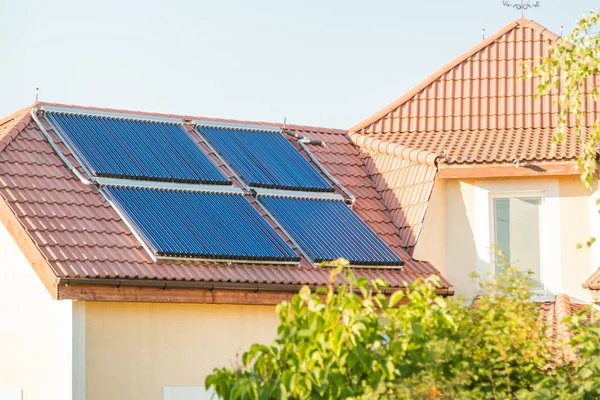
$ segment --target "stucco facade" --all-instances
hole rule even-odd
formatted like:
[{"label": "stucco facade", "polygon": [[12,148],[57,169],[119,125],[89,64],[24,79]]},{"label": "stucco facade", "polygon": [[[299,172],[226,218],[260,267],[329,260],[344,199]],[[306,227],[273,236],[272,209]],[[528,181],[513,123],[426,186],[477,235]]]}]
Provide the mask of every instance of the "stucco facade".
[{"label": "stucco facade", "polygon": [[4,226],[0,223],[0,268],[6,283],[0,294],[0,313],[2,320],[0,336],[0,394],[2,399],[50,400],[139,399],[157,400],[190,398],[187,394],[195,395],[204,384],[204,379],[215,367],[238,365],[241,354],[253,343],[268,343],[275,337],[278,321],[274,306],[101,302],[54,300],[50,295]]},{"label": "stucco facade", "polygon": [[490,241],[489,222],[490,215],[487,206],[490,196],[496,193],[543,193],[544,201],[542,208],[548,215],[542,215],[542,255],[547,254],[542,266],[547,284],[547,295],[565,293],[576,299],[591,300],[589,292],[581,286],[588,276],[597,269],[598,251],[597,246],[577,248],[577,243],[584,243],[592,237],[597,237],[599,221],[594,200],[597,195],[597,184],[591,192],[584,188],[577,175],[541,178],[479,179],[440,179],[436,181],[420,238],[414,253],[415,257],[432,260],[439,269],[453,284],[458,295],[473,296],[477,289],[476,281],[469,277],[473,272],[485,272],[486,259],[494,244]]},{"label": "stucco facade", "polygon": [[278,322],[274,306],[207,305],[199,304],[182,304],[83,302],[85,317],[85,390],[87,400],[101,400],[105,399],[120,400],[132,399],[163,400],[163,387],[202,387],[206,376],[216,367],[239,365],[240,355],[254,343],[268,343],[275,338]]},{"label": "stucco facade", "polygon": [[73,348],[74,322],[73,301],[57,301],[52,298],[4,226],[0,223],[0,272],[4,282],[0,295],[0,315],[2,319],[0,328],[0,398],[10,400],[14,399],[39,400],[58,400],[71,399],[74,381],[73,358]]}]

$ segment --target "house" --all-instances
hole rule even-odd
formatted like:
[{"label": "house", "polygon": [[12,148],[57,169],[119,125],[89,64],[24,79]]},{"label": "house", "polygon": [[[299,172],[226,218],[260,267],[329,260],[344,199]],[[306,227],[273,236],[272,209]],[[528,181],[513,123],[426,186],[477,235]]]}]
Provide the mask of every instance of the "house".
[{"label": "house", "polygon": [[[552,103],[561,94],[558,89],[540,99],[535,98],[537,79],[521,79],[523,61],[532,61],[548,55],[550,47],[561,38],[534,22],[521,17],[443,67],[394,102],[350,129],[349,136],[363,151],[363,157],[386,207],[392,211],[393,222],[399,227],[413,257],[430,261],[454,286],[457,294],[472,296],[477,292],[477,283],[469,277],[473,272],[489,276],[495,274],[495,243],[512,265],[532,271],[538,300],[553,300],[557,294],[567,294],[572,302],[585,302],[593,299],[589,289],[595,293],[600,288],[600,246],[577,249],[577,243],[583,243],[600,234],[600,219],[597,212],[598,183],[594,181],[592,192],[583,188],[576,165],[582,146],[572,124],[568,124],[564,141],[553,146],[551,142],[557,128],[558,110]],[[584,132],[591,130],[593,122],[599,116],[597,99],[587,98],[583,108],[586,112]]]},{"label": "house", "polygon": [[292,296],[303,285],[327,285],[329,270],[314,268],[319,261],[344,257],[353,260],[357,275],[371,279],[382,276],[396,289],[419,278],[437,275],[441,279],[440,295],[452,295],[452,286],[430,262],[414,260],[406,251],[411,239],[399,229],[369,173],[367,162],[343,130],[212,119],[193,116],[155,114],[44,103],[36,103],[0,121],[0,272],[6,284],[0,295],[0,314],[4,323],[0,333],[0,389],[16,398],[37,399],[187,399],[202,395],[205,376],[218,366],[231,366],[250,344],[273,340],[278,323],[274,305]]},{"label": "house", "polygon": [[[276,334],[277,320],[273,307],[302,287],[328,284],[328,270],[314,265],[340,256],[351,259],[355,273],[368,279],[383,277],[397,290],[419,278],[440,277],[439,294],[474,296],[478,288],[469,273],[495,274],[494,242],[514,265],[533,270],[537,296],[554,336],[563,335],[560,319],[590,300],[600,287],[600,249],[576,250],[576,244],[599,234],[595,205],[598,184],[591,193],[582,187],[575,165],[581,146],[572,132],[556,147],[550,145],[558,115],[551,102],[557,94],[534,100],[535,82],[518,80],[520,61],[545,55],[558,37],[534,22],[521,17],[455,60],[386,108],[346,131],[320,128],[41,103],[36,103],[0,121],[0,255],[0,272],[7,283],[0,293],[0,313],[5,324],[0,332],[0,391],[30,399],[202,399],[204,378],[216,366],[235,365],[237,355],[254,342],[268,342]],[[598,105],[588,104],[590,125]]]}]

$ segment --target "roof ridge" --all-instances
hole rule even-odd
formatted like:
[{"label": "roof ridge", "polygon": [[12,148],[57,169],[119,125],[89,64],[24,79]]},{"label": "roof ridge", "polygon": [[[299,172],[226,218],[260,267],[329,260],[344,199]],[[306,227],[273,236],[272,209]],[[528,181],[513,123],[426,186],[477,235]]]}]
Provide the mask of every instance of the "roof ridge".
[{"label": "roof ridge", "polygon": [[108,112],[120,114],[131,114],[135,115],[170,118],[179,118],[185,120],[200,120],[217,122],[246,124],[261,125],[267,127],[278,127],[301,131],[307,131],[319,133],[341,134],[345,134],[346,130],[341,129],[307,125],[286,124],[266,121],[252,121],[210,117],[181,114],[160,113],[135,110],[118,109],[98,107],[56,103],[48,102],[38,102],[39,106],[57,107],[90,111]]},{"label": "roof ridge", "polygon": [[516,20],[506,25],[488,38],[483,40],[479,43],[440,68],[407,92],[377,112],[348,129],[349,132],[356,132],[377,121],[412,98],[446,73],[475,54],[491,44],[502,36],[514,29],[522,26],[530,28],[551,40],[555,41],[561,38],[559,36],[549,31],[544,27],[531,20],[521,17]]},{"label": "roof ridge", "polygon": [[439,155],[429,151],[417,149],[399,144],[376,138],[372,136],[363,135],[355,132],[349,132],[348,135],[349,139],[357,146],[366,148],[384,154],[394,156],[409,161],[430,166],[435,166]]}]

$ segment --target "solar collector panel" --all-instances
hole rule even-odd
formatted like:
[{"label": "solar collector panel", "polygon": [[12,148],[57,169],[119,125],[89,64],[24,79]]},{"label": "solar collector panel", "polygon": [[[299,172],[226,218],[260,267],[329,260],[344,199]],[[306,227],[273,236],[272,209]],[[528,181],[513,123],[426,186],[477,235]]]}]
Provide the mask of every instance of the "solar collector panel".
[{"label": "solar collector panel", "polygon": [[187,183],[205,183],[231,185],[230,181],[198,146],[182,125],[168,122],[148,121],[92,115],[46,112],[47,119],[55,126],[67,142],[76,152],[93,175],[103,177]]},{"label": "solar collector panel", "polygon": [[293,237],[315,262],[330,261],[341,257],[349,260],[352,265],[366,265],[389,266],[402,265],[402,261],[360,218],[342,201],[336,200],[299,197],[275,196],[258,196],[259,200]]},{"label": "solar collector panel", "polygon": [[256,261],[295,262],[300,259],[287,244],[246,199],[242,194],[232,193],[197,192],[193,191],[116,186],[106,186],[101,188],[108,196],[117,205],[157,256]]},{"label": "solar collector panel", "polygon": [[333,192],[333,188],[320,174],[298,151],[279,131],[273,131],[205,126],[199,126],[198,129],[211,143],[231,164],[247,182],[250,186],[268,188],[291,190],[326,191]]}]

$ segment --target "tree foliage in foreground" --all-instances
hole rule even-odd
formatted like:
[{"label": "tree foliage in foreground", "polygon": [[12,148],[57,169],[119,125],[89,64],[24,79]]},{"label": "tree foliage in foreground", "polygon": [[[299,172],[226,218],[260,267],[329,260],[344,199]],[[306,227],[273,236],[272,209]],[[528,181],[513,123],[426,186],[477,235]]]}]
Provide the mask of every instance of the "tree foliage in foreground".
[{"label": "tree foliage in foreground", "polygon": [[[331,285],[312,294],[306,286],[289,302],[285,302],[276,307],[280,322],[277,338],[269,345],[255,344],[243,355],[241,368],[217,368],[206,380],[206,387],[212,386],[223,399],[329,399],[349,398],[360,399],[384,398],[395,399],[498,399],[515,398],[530,399],[551,398],[574,399],[598,398],[600,391],[600,331],[594,327],[583,328],[581,316],[568,322],[574,332],[569,351],[565,351],[566,343],[549,341],[546,331],[548,327],[535,303],[529,302],[528,277],[514,269],[507,268],[497,281],[482,282],[482,295],[472,306],[466,306],[460,299],[445,299],[435,294],[438,283],[435,279],[417,282],[405,291],[386,293],[386,283],[380,279],[370,284],[364,278],[356,279],[348,268],[343,271],[348,284],[335,287]],[[345,263],[341,263],[333,275],[342,271]]]},{"label": "tree foliage in foreground", "polygon": [[586,187],[590,189],[598,168],[597,158],[600,141],[600,118],[595,117],[591,129],[585,129],[586,112],[593,112],[596,107],[586,108],[585,104],[592,104],[600,101],[600,54],[600,12],[592,11],[578,22],[570,35],[559,41],[550,51],[549,57],[542,59],[540,63],[529,69],[529,77],[540,78],[537,86],[538,96],[554,93],[560,88],[560,95],[556,101],[559,111],[557,131],[554,139],[554,143],[564,140],[567,125],[575,127],[576,133],[583,142],[583,153],[577,161],[582,172],[581,178]]}]

